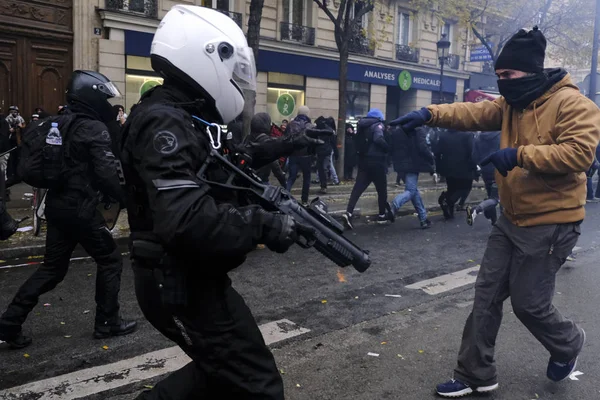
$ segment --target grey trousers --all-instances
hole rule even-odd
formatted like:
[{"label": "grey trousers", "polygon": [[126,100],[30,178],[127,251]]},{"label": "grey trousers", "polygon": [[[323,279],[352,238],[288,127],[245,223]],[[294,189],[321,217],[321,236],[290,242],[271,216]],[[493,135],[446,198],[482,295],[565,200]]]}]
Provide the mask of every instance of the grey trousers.
[{"label": "grey trousers", "polygon": [[498,383],[494,355],[494,350],[496,339],[503,315],[503,302],[510,296],[514,313],[525,326],[549,352],[552,359],[561,362],[566,362],[577,356],[583,345],[583,334],[574,322],[564,318],[552,304],[555,287],[555,276],[574,247],[580,234],[580,225],[576,223],[527,227],[517,227],[502,215],[492,230],[478,275],[475,287],[474,305],[465,325],[454,378],[474,386],[486,386]]}]

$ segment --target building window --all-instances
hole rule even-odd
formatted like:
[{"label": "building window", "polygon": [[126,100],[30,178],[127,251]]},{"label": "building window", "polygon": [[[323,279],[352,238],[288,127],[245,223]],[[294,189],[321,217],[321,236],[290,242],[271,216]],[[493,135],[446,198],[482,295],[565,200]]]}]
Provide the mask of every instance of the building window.
[{"label": "building window", "polygon": [[224,11],[233,11],[232,9],[231,0],[202,0],[201,5],[205,7],[216,9]]},{"label": "building window", "polygon": [[346,116],[347,120],[356,120],[367,115],[370,104],[370,84],[362,82],[348,81],[347,83],[346,98]]},{"label": "building window", "polygon": [[300,75],[268,72],[267,102],[267,111],[271,118],[273,123],[279,126],[284,119],[289,121],[294,118],[297,114],[298,107],[305,104],[305,77]]},{"label": "building window", "polygon": [[431,104],[446,104],[453,103],[455,100],[455,95],[454,93],[450,93],[444,92],[443,93],[441,101],[440,100],[440,95],[439,91],[433,91],[432,94],[432,100]]},{"label": "building window", "polygon": [[457,45],[455,42],[453,32],[454,34],[454,23],[447,22],[443,22],[441,34],[446,34],[446,39],[451,42],[451,46],[449,50],[449,53],[455,53],[454,49],[455,50]]},{"label": "building window", "polygon": [[126,114],[130,112],[132,106],[137,103],[143,94],[150,89],[163,83],[163,79],[151,69],[150,57],[127,56],[126,61],[125,101],[124,105]]},{"label": "building window", "polygon": [[411,28],[410,15],[406,12],[400,12],[398,16],[398,44],[401,45],[408,46],[412,39],[411,36]]},{"label": "building window", "polygon": [[[366,5],[364,0],[359,0],[355,2],[354,1],[354,5],[355,6],[350,9],[350,18],[353,19],[355,15],[359,13]],[[369,21],[368,17],[370,13],[368,13],[362,16],[360,24],[360,28],[361,28],[366,31],[368,29],[368,25]]]},{"label": "building window", "polygon": [[305,0],[283,0],[283,18],[285,22],[296,25],[301,26],[305,25],[306,16],[305,13],[306,13]]}]

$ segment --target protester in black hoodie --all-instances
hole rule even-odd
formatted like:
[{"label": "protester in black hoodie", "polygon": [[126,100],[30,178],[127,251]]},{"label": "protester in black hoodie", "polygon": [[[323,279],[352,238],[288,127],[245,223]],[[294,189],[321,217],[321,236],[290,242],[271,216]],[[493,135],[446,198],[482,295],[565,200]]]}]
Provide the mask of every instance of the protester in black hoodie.
[{"label": "protester in black hoodie", "polygon": [[[327,191],[327,173],[326,169],[332,168],[331,161],[332,154],[337,154],[337,139],[336,135],[333,135],[328,138],[325,138],[323,144],[316,146],[317,164],[317,168],[318,176],[321,188],[320,193],[324,195]],[[335,120],[331,117],[325,117],[321,116],[315,120],[316,128],[319,129],[332,129],[335,133],[336,129]],[[334,184],[336,183],[334,177]]]},{"label": "protester in black hoodie", "polygon": [[[251,118],[251,130],[250,135],[246,138],[246,142],[261,143],[271,140],[277,140],[270,136],[269,134],[271,130],[272,122],[268,113],[258,113]],[[285,187],[286,183],[285,176],[281,168],[278,160],[274,160],[273,162],[260,168],[256,171],[258,176],[260,177],[262,181],[268,183],[270,174],[272,172],[279,182],[281,186]]]},{"label": "protester in black hoodie", "polygon": [[[299,172],[302,172],[303,176],[303,182],[301,196],[301,201],[304,205],[308,203],[311,175],[311,156],[307,147],[294,152],[289,158],[289,173],[286,188],[290,192]],[[305,131],[312,126],[310,116],[309,118],[310,109],[306,106],[300,106],[298,110],[298,114],[288,125],[286,129],[285,135],[295,135]]]},{"label": "protester in black hoodie", "polygon": [[346,126],[345,138],[344,147],[344,180],[349,181],[353,181],[353,171],[357,164],[357,160],[356,147],[354,141],[355,135],[355,131],[352,125],[347,123]]},{"label": "protester in black hoodie", "polygon": [[361,119],[358,124],[358,131],[356,139],[356,143],[358,155],[358,173],[355,184],[352,190],[346,212],[343,216],[346,226],[351,229],[353,228],[351,221],[354,208],[359,198],[372,182],[375,186],[378,196],[379,213],[377,219],[377,223],[386,223],[395,219],[391,211],[390,206],[387,202],[387,179],[386,175],[387,167],[387,158],[390,148],[384,137],[384,117],[382,112],[378,109],[371,109],[365,118]]},{"label": "protester in black hoodie", "polygon": [[473,137],[473,132],[467,132],[448,130],[440,130],[439,137],[436,148],[436,165],[438,173],[446,177],[447,187],[447,191],[442,192],[438,201],[446,219],[450,219],[454,218],[455,205],[462,197],[466,198],[471,191],[474,174],[476,173],[476,165],[472,159]]}]

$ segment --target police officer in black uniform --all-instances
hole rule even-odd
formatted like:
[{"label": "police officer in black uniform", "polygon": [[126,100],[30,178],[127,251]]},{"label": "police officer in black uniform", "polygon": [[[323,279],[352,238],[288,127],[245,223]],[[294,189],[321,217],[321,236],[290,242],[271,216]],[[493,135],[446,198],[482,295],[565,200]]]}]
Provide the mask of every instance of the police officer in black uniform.
[{"label": "police officer in black uniform", "polygon": [[[178,344],[193,361],[139,396],[144,399],[214,399],[218,398],[276,400],[284,399],[282,381],[274,360],[249,309],[240,295],[233,289],[227,273],[243,263],[248,253],[261,243],[274,251],[283,253],[294,243],[301,227],[290,217],[267,212],[258,206],[241,203],[243,193],[208,186],[196,176],[211,149],[206,123],[227,124],[242,112],[244,104],[243,89],[255,89],[256,76],[254,60],[243,33],[233,20],[210,8],[176,5],[162,20],[153,40],[151,59],[153,68],[165,78],[164,84],[146,92],[124,125],[122,159],[128,191],[127,205],[131,234],[131,250],[138,302],[146,318],[164,335]],[[323,141],[316,141],[300,134],[243,148],[251,156],[253,167],[257,168],[293,151]],[[224,182],[226,177],[217,164],[209,166],[207,179]]]},{"label": "police officer in black uniform", "polygon": [[120,317],[118,296],[121,282],[122,260],[120,252],[97,207],[102,196],[108,196],[114,200],[123,202],[123,194],[119,181],[116,160],[111,149],[111,137],[105,124],[115,117],[109,99],[120,95],[118,90],[104,75],[91,71],[74,71],[66,92],[70,112],[74,114],[67,133],[62,132],[68,170],[65,174],[63,188],[48,190],[45,211],[47,222],[46,251],[43,264],[21,287],[0,320],[0,340],[7,341],[12,348],[22,348],[31,344],[32,339],[22,334],[21,327],[29,313],[38,302],[39,296],[51,290],[64,279],[67,272],[71,255],[77,244],[81,244],[97,263],[96,294],[96,309],[94,337],[99,339],[134,332],[137,322],[124,320]]}]

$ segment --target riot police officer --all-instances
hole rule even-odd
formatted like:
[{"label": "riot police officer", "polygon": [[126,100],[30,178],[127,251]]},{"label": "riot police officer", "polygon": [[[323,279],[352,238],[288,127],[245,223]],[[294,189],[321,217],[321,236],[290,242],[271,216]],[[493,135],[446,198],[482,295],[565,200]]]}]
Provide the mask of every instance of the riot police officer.
[{"label": "riot police officer", "polygon": [[32,339],[22,334],[21,327],[30,311],[35,307],[41,295],[53,289],[66,275],[71,255],[77,244],[81,244],[97,263],[96,296],[96,309],[94,337],[99,339],[134,332],[137,323],[120,318],[118,297],[122,270],[122,260],[120,252],[97,207],[101,195],[123,202],[123,194],[119,181],[115,157],[111,149],[111,137],[105,124],[113,118],[113,109],[107,99],[120,96],[118,89],[104,75],[91,71],[74,71],[67,88],[66,95],[73,121],[69,125],[69,132],[63,133],[68,170],[64,177],[64,185],[57,189],[50,189],[47,194],[45,212],[47,221],[46,251],[43,263],[21,287],[0,320],[0,340],[7,341],[12,348],[22,348],[31,344]]},{"label": "riot police officer", "polygon": [[[161,22],[152,42],[151,59],[153,69],[164,77],[164,84],[144,94],[124,125],[122,158],[128,192],[127,204],[131,235],[131,250],[138,302],[146,318],[164,335],[175,342],[192,358],[192,362],[160,382],[150,391],[139,396],[145,399],[232,398],[239,399],[283,400],[283,385],[273,357],[266,345],[251,312],[240,295],[233,289],[227,273],[243,263],[247,255],[260,243],[274,251],[284,252],[295,242],[300,227],[289,217],[267,212],[258,206],[241,203],[241,193],[206,185],[197,175],[211,149],[211,140],[207,123],[227,124],[242,112],[244,104],[243,90],[255,90],[256,74],[253,55],[241,30],[234,21],[215,10],[201,7],[177,5],[170,10]],[[253,167],[259,167],[314,142],[302,133],[245,149],[251,157]],[[217,164],[210,164],[206,177],[212,181],[224,181],[225,177]]]}]

